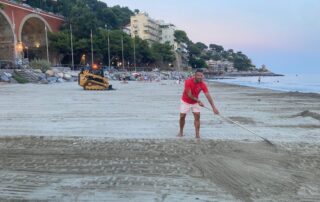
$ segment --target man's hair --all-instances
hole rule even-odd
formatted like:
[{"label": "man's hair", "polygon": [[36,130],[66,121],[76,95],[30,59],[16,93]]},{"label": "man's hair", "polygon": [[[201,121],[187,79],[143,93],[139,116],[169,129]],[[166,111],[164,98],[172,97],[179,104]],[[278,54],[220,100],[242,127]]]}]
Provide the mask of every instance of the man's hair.
[{"label": "man's hair", "polygon": [[201,69],[196,69],[195,73],[203,73],[205,72]]}]

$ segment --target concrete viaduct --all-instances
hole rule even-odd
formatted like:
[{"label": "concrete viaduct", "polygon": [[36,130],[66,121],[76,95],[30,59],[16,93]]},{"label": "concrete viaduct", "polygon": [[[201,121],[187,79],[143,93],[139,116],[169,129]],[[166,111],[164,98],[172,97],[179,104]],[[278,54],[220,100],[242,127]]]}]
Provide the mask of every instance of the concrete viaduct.
[{"label": "concrete viaduct", "polygon": [[25,58],[32,59],[47,59],[46,46],[46,30],[49,32],[58,32],[64,21],[64,17],[43,11],[41,9],[33,8],[26,4],[15,3],[14,1],[0,0],[0,4],[4,5],[2,10],[0,7],[0,60],[19,61]]}]

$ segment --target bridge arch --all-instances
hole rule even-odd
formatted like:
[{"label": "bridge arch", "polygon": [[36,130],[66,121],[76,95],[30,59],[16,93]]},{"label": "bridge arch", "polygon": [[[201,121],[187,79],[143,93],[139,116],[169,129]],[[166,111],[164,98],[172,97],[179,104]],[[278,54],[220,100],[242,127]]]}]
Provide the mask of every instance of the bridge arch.
[{"label": "bridge arch", "polygon": [[48,22],[42,17],[40,15],[32,13],[25,16],[21,22],[19,29],[19,42],[22,42],[24,49],[27,49],[28,53],[28,58],[31,59],[42,59],[46,57],[46,44],[45,31],[45,27],[47,27],[47,31],[51,33],[52,29]]},{"label": "bridge arch", "polygon": [[9,17],[4,11],[0,9],[0,60],[13,60],[15,56],[15,37],[13,27],[13,25]]}]

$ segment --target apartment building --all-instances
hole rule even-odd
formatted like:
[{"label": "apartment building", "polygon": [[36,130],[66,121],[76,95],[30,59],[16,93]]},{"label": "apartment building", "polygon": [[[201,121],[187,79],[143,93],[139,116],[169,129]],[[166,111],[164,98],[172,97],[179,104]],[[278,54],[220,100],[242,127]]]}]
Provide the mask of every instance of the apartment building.
[{"label": "apartment building", "polygon": [[146,13],[139,13],[134,16],[131,16],[131,29],[130,27],[131,33],[131,37],[133,37],[137,36],[144,40],[146,40],[150,42],[151,43],[156,42],[160,42],[161,40],[161,31],[160,27],[159,22],[149,17],[150,16]]},{"label": "apartment building", "polygon": [[175,41],[173,40],[175,40],[174,33],[176,29],[176,28],[173,24],[163,23],[165,22],[160,22],[161,36],[161,38],[160,43],[164,43],[169,42],[170,45],[174,45]]},{"label": "apartment building", "polygon": [[233,66],[233,63],[228,61],[224,61],[218,60],[220,61],[211,60],[207,60],[209,61],[206,61],[207,66],[208,64],[208,68],[210,71],[217,72],[231,72],[235,70]]},{"label": "apartment building", "polygon": [[174,50],[176,59],[174,65],[178,70],[182,70],[184,68],[188,67],[188,57],[189,55],[187,49],[187,45],[183,43],[179,43],[175,42],[175,38],[174,35],[176,28],[173,24],[167,23],[163,21],[155,20],[149,17],[148,13],[139,13],[134,16],[131,16],[130,23],[130,29],[128,26],[127,28],[130,32],[132,37],[136,36],[144,40],[148,41],[150,45],[155,42],[164,43],[169,42],[170,45],[172,45],[172,49]]}]

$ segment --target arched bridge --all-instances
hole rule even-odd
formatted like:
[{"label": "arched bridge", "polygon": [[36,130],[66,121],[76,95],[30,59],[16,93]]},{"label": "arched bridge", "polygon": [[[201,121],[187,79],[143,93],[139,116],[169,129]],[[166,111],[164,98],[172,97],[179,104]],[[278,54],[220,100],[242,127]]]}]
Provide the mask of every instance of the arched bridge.
[{"label": "arched bridge", "polygon": [[13,61],[25,58],[36,59],[46,59],[46,30],[49,32],[58,32],[60,27],[64,22],[64,18],[61,16],[46,12],[36,8],[33,8],[26,4],[14,3],[16,2],[5,0],[0,0],[0,4],[2,4],[2,10],[0,7],[0,60],[9,60]]}]

